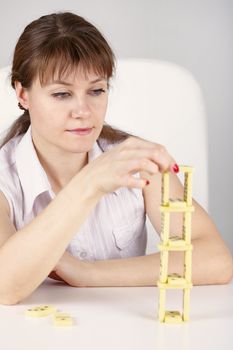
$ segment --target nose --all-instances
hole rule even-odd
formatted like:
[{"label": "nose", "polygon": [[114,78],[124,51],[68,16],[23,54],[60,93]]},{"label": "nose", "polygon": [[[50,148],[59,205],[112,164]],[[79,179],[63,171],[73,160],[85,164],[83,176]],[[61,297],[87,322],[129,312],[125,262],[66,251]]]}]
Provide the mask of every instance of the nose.
[{"label": "nose", "polygon": [[82,118],[89,117],[91,114],[91,112],[87,102],[85,98],[83,97],[79,97],[79,98],[75,100],[75,103],[72,109],[72,113],[71,113],[73,118]]}]

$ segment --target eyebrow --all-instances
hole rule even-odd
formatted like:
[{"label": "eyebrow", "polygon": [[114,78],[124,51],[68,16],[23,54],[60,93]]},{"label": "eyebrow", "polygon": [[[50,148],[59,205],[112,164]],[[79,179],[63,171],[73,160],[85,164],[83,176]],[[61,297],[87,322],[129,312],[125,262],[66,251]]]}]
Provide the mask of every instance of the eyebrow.
[{"label": "eyebrow", "polygon": [[[61,80],[55,80],[48,84],[49,85],[56,84],[60,84],[70,86],[74,84],[70,83],[69,83],[65,81]],[[100,77],[94,80],[89,82],[90,83],[95,83],[101,81],[107,81],[107,79],[103,77]]]}]

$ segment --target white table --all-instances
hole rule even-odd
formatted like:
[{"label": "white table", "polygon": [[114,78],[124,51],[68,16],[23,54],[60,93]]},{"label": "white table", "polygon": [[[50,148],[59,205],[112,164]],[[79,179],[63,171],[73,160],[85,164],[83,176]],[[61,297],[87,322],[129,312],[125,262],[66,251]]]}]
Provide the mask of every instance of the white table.
[{"label": "white table", "polygon": [[[48,278],[34,293],[23,302],[14,306],[0,306],[0,350],[31,350],[90,349],[113,350],[117,349],[148,350],[173,349],[171,350],[206,349],[227,350],[233,348],[233,283],[217,286],[198,286],[191,288],[191,320],[184,324],[160,324],[157,320],[157,307],[158,289],[154,287],[94,288],[76,288],[64,285]],[[53,327],[51,316],[43,318],[28,318],[23,315],[27,308],[41,304],[47,304],[57,306],[60,311],[67,312],[74,316],[75,324],[71,327]],[[177,306],[182,296],[172,292],[167,295],[168,306]]]}]

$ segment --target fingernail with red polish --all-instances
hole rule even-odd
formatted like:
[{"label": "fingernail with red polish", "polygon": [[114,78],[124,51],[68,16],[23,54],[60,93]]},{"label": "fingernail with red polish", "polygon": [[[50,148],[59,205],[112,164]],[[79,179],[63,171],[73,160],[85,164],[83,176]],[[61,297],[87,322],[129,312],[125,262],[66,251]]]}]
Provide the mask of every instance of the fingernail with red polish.
[{"label": "fingernail with red polish", "polygon": [[179,171],[179,167],[176,163],[172,168],[172,169],[174,173],[178,173]]}]

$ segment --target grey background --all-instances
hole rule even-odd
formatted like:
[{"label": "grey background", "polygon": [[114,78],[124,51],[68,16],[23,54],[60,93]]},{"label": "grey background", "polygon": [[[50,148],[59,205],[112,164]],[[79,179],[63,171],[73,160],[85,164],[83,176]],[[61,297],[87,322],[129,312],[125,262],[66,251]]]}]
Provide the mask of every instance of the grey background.
[{"label": "grey background", "polygon": [[72,11],[88,19],[102,31],[110,43],[117,57],[124,57],[155,58],[174,62],[187,68],[194,76],[201,86],[205,99],[208,121],[209,172],[210,214],[221,233],[223,238],[233,253],[233,215],[232,211],[233,201],[233,181],[232,142],[233,124],[232,120],[233,104],[232,92],[233,78],[233,2],[229,0],[111,0],[58,0],[54,1],[42,0],[36,2],[29,0],[14,1],[10,0],[0,2],[0,67],[10,64],[15,43],[24,28],[28,23],[42,15],[57,11]]}]

